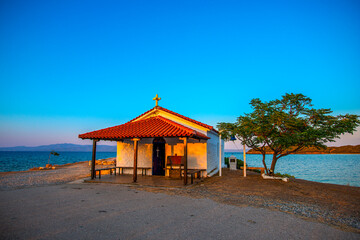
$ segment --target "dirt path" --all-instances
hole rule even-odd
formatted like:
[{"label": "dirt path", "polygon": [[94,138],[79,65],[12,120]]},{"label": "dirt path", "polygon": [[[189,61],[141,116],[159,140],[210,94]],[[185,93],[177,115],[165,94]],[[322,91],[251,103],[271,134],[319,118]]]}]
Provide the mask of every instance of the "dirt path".
[{"label": "dirt path", "polygon": [[0,239],[161,239],[285,239],[359,239],[360,235],[355,233],[342,231],[324,224],[308,221],[283,212],[251,207],[240,207],[216,202],[209,199],[196,199],[191,197],[141,191],[123,185],[111,184],[83,184],[66,184],[27,188],[2,191],[0,195]]},{"label": "dirt path", "polygon": [[214,177],[205,179],[203,182],[185,190],[177,189],[164,189],[142,188],[147,191],[158,192],[194,197],[192,198],[208,198],[216,201],[222,203],[240,206],[252,206],[266,208],[283,211],[303,217],[330,224],[341,228],[353,231],[360,232],[360,188],[340,185],[319,183],[297,179],[293,179],[286,183],[279,180],[263,180],[258,173],[251,172],[247,171],[247,177],[243,178],[242,171],[231,171],[225,168],[223,171],[223,177]]}]

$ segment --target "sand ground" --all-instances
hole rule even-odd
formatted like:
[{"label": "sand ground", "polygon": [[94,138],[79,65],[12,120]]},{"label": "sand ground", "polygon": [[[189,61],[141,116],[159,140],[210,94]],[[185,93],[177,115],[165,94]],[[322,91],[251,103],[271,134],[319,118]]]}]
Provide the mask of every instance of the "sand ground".
[{"label": "sand ground", "polygon": [[196,199],[182,196],[148,192],[121,185],[93,184],[63,184],[59,185],[19,189],[1,192],[0,199],[0,239],[7,239],[242,239],[360,239],[359,234],[342,231],[324,224],[304,220],[286,213],[259,208],[247,207],[241,207],[218,203],[209,199]]},{"label": "sand ground", "polygon": [[320,183],[298,179],[291,179],[288,183],[277,180],[265,180],[257,173],[248,171],[245,179],[242,171],[232,171],[228,169],[223,169],[223,177],[213,177],[205,179],[202,183],[194,185],[186,191],[182,191],[174,189],[157,189],[147,188],[146,191],[158,192],[200,198],[206,198],[211,199],[217,202],[239,206],[248,206],[265,208],[273,210],[278,210],[316,221],[326,223],[339,228],[360,233],[360,187],[355,187]]},{"label": "sand ground", "polygon": [[[250,174],[248,179],[240,178],[240,171],[232,172],[225,170],[223,178],[210,178],[193,186],[179,189],[155,188],[127,185],[81,183],[82,181],[69,182],[83,177],[88,172],[88,165],[81,163],[61,168],[65,172],[72,172],[71,176],[64,173],[64,179],[58,178],[62,171],[50,173],[27,172],[8,174],[0,174],[0,239],[163,239],[167,238],[180,239],[238,239],[242,238],[249,239],[360,239],[356,228],[335,228],[332,224],[317,218],[332,204],[339,204],[330,200],[323,207],[320,203],[327,194],[331,198],[337,195],[330,192],[343,190],[337,197],[342,204],[359,212],[359,204],[348,202],[347,198],[358,198],[358,188],[342,186],[331,190],[334,186],[325,184],[323,189],[313,189],[321,192],[318,197],[309,195],[303,190],[312,187],[305,185],[313,182],[298,180],[286,186],[280,181],[263,182],[258,176]],[[340,206],[343,219],[346,215],[358,224],[357,214],[349,215],[348,208]],[[298,213],[288,214],[288,209],[301,209],[306,214]],[[318,216],[306,216],[307,212],[315,212],[319,211]],[[327,212],[337,220],[337,212]],[[14,181],[11,187],[7,186],[10,180]],[[283,205],[283,209],[273,207]],[[310,209],[311,205],[319,208]],[[270,191],[262,191],[265,187]],[[340,196],[348,193],[348,197]],[[301,207],[308,206],[308,209]]]}]

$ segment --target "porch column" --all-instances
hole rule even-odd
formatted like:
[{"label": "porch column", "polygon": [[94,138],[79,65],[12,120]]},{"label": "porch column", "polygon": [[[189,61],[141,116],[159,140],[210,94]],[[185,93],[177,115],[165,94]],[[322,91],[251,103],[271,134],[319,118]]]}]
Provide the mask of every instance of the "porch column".
[{"label": "porch column", "polygon": [[96,143],[100,140],[94,139],[93,140],[92,156],[91,167],[91,179],[94,179],[95,177],[95,168],[96,152]]},{"label": "porch column", "polygon": [[137,180],[137,166],[138,150],[138,141],[140,141],[140,139],[138,138],[133,138],[132,140],[134,143],[134,159],[133,176],[133,182],[136,182]]},{"label": "porch column", "polygon": [[187,156],[188,155],[187,152],[187,145],[188,139],[186,136],[184,139],[184,185],[187,185],[187,173],[188,167],[187,165],[188,161]]}]

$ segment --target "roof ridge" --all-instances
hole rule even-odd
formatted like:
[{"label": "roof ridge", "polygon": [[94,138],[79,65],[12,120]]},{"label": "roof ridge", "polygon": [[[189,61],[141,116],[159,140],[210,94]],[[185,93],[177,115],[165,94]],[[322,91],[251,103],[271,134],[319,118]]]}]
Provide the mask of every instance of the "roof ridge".
[{"label": "roof ridge", "polygon": [[157,108],[155,107],[154,107],[149,110],[134,118],[127,122],[128,123],[132,122],[137,119],[145,115],[155,109]]},{"label": "roof ridge", "polygon": [[135,118],[129,121],[129,122],[133,122],[134,120],[138,119],[154,110],[162,110],[169,113],[179,117],[188,121],[192,122],[201,126],[210,129],[208,130],[213,130],[216,132],[218,132],[214,127],[196,120],[193,119],[185,116],[181,114],[175,112],[160,106],[156,106],[147,111]]},{"label": "roof ridge", "polygon": [[213,130],[217,132],[214,128],[214,127],[209,125],[193,119],[185,116],[183,115],[170,110],[162,107],[160,106],[158,106],[159,109],[175,115],[189,121],[197,124],[204,127],[210,129],[208,130]]},{"label": "roof ridge", "polygon": [[[189,132],[194,134],[198,132],[194,130],[183,125],[171,120],[161,116],[156,116],[156,118],[158,118],[169,123],[170,121],[170,123],[175,125],[180,128],[184,128],[186,131],[190,131]],[[151,118],[153,118],[152,116]]]},{"label": "roof ridge", "polygon": [[157,118],[168,123],[175,125],[177,127],[182,128],[182,129],[187,131],[191,134],[196,135],[202,135],[206,137],[207,137],[206,134],[204,134],[195,130],[185,126],[172,120],[158,115],[159,116],[156,116],[148,118],[147,119],[153,118]]}]

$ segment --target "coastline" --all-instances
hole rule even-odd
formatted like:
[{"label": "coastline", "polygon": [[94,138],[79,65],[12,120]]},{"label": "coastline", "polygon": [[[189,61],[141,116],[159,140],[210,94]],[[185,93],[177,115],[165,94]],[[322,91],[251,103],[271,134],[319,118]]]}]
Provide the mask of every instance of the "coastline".
[{"label": "coastline", "polygon": [[[275,173],[288,174],[293,176],[298,179],[302,179],[316,182],[329,183],[343,185],[357,186],[360,187],[360,155],[356,154],[331,154],[333,155],[325,154],[294,154],[279,159],[275,168]],[[263,167],[262,156],[261,154],[251,154],[246,157],[248,167],[249,166],[254,167]],[[224,157],[229,157],[232,155],[241,160],[243,159],[243,153],[225,153]],[[270,167],[272,160],[272,155],[267,155],[265,160],[267,167]]]},{"label": "coastline", "polygon": [[[22,173],[38,171],[48,171],[53,169],[44,169],[42,170],[38,169],[34,170],[28,169],[29,170],[21,171],[12,171],[4,172],[0,172],[0,174],[9,174]],[[62,168],[67,166],[71,166],[84,163],[90,161],[80,161],[78,162],[62,164],[58,165],[56,164],[52,165],[55,166],[58,170],[58,168]]]},{"label": "coastline", "polygon": [[[39,170],[41,169],[32,170],[20,171],[0,172],[0,177],[3,175],[19,174],[26,173],[38,172],[42,172],[46,173],[47,172],[65,168],[78,165],[82,165],[85,164],[85,167],[89,169],[90,172],[89,162],[91,161],[81,161],[79,162],[69,163],[58,165],[52,165],[56,167],[55,169],[45,169]],[[360,186],[356,186],[346,185],[331,183],[326,183],[314,181],[298,178],[291,178],[290,181],[294,182],[301,181],[310,183],[321,184],[332,186],[346,187],[346,188],[350,187],[351,188],[359,188],[360,190]],[[104,159],[99,159],[95,160],[99,162],[109,160],[114,158],[106,158]],[[255,174],[255,175],[259,173],[257,173],[250,170],[247,170],[247,174],[251,174],[249,175]],[[224,170],[226,171],[230,169],[226,168],[223,168],[223,172]],[[242,172],[242,170],[238,170],[236,171]],[[90,176],[90,173],[87,175]],[[98,164],[95,165],[98,166]]]},{"label": "coastline", "polygon": [[[359,155],[360,153],[291,153],[293,154],[288,154],[291,155]],[[245,154],[256,155],[263,155],[260,153],[247,153]],[[272,153],[268,153],[265,155],[273,155]],[[225,152],[228,153],[234,153],[232,152]],[[242,153],[244,152],[240,152],[238,153]]]},{"label": "coastline", "polygon": [[88,161],[84,161],[86,162],[81,162],[66,164],[60,166],[55,169],[43,170],[32,170],[13,172],[0,172],[0,191],[6,190],[10,190],[22,188],[34,187],[48,185],[52,185],[63,184],[90,176],[90,171],[88,165]]}]

